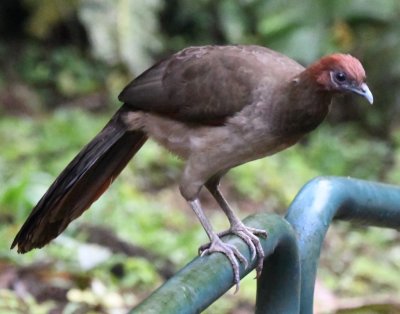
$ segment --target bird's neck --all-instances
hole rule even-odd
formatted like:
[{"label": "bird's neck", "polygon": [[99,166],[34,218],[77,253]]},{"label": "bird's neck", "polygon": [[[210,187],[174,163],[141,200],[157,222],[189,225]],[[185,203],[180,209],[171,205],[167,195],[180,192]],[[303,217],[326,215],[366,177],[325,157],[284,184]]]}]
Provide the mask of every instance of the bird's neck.
[{"label": "bird's neck", "polygon": [[330,104],[332,100],[332,93],[322,90],[314,80],[305,71],[294,78],[285,85],[283,94],[287,96],[283,100],[286,104],[281,103],[278,107],[278,112],[276,116],[277,121],[275,124],[278,128],[277,132],[283,132],[288,135],[302,135],[311,131],[317,127],[325,118],[329,110]]}]

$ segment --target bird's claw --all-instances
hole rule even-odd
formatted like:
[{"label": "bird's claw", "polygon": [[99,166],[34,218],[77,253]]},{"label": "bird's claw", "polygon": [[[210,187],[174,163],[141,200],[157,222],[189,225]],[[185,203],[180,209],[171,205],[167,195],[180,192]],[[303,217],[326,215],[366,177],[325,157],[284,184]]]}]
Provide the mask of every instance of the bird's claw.
[{"label": "bird's claw", "polygon": [[256,275],[256,279],[260,276],[262,271],[265,254],[259,239],[256,235],[261,236],[265,238],[267,237],[267,233],[265,230],[249,227],[245,225],[241,221],[234,225],[228,230],[225,232],[230,234],[234,234],[241,238],[248,246],[251,254],[251,260],[253,261],[257,255]]},{"label": "bird's claw", "polygon": [[246,259],[239,251],[236,247],[228,243],[223,242],[219,237],[215,237],[212,242],[202,246],[199,248],[199,252],[200,256],[208,255],[215,252],[219,252],[224,254],[228,259],[232,266],[233,271],[234,275],[234,283],[236,286],[235,294],[239,289],[240,276],[239,269],[239,262],[243,264],[245,269],[248,267],[248,263]]},{"label": "bird's claw", "polygon": [[267,237],[267,233],[265,230],[249,227],[245,225],[240,221],[231,227],[231,228],[220,233],[218,233],[218,236],[221,237],[228,234],[234,234],[241,238],[248,246],[251,254],[251,261],[253,261],[258,254],[258,259],[257,272],[258,274],[259,264],[261,263],[260,273],[261,273],[264,256],[264,252],[262,247],[260,241],[256,235],[266,238]]},{"label": "bird's claw", "polygon": [[234,234],[241,238],[248,246],[250,251],[252,262],[257,257],[256,274],[256,278],[260,277],[263,268],[263,264],[265,255],[259,239],[256,235],[260,236],[264,238],[268,236],[265,230],[249,227],[240,222],[237,223],[227,230],[218,233],[218,237],[210,243],[203,245],[199,248],[199,254],[202,256],[206,254],[210,254],[213,252],[220,252],[226,255],[232,265],[234,273],[234,282],[236,285],[236,290],[235,292],[239,290],[239,267],[238,260],[247,268],[248,266],[248,262],[240,252],[232,245],[224,242],[219,238],[229,234]]}]

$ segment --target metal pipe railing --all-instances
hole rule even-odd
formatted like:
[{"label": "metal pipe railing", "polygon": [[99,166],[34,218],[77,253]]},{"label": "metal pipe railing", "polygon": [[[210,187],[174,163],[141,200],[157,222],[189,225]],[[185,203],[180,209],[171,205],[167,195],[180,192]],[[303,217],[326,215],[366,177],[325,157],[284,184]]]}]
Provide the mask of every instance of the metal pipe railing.
[{"label": "metal pipe railing", "polygon": [[[296,238],[292,228],[284,219],[274,214],[263,213],[248,217],[243,221],[249,226],[268,230],[268,239],[260,239],[266,256],[264,267],[270,271],[268,277],[263,273],[258,281],[257,304],[256,313],[299,314],[300,294],[300,269]],[[206,308],[232,287],[233,283],[233,275],[230,263],[223,254],[214,254],[196,258],[165,283],[140,304],[131,310],[130,314],[189,313],[198,313]],[[236,246],[249,262],[249,267],[245,270],[241,267],[240,274],[241,278],[248,274],[255,266],[255,261],[250,262],[250,253],[246,244],[239,238],[235,236],[225,236],[224,240]]]},{"label": "metal pipe railing", "polygon": [[[372,226],[377,226],[400,229],[400,187],[354,179],[338,177],[319,177],[312,180],[302,188],[290,206],[286,218],[296,231],[300,255],[301,269],[301,297],[300,314],[309,314],[313,313],[313,298],[316,273],[322,244],[329,226],[333,219],[347,220]],[[269,276],[266,270],[265,278]]]},{"label": "metal pipe railing", "polygon": [[[290,206],[285,220],[274,214],[258,214],[245,219],[245,223],[250,226],[267,230],[269,238],[260,240],[266,255],[263,272],[257,283],[256,313],[312,314],[313,310],[313,298],[316,273],[322,244],[332,219],[348,220],[363,224],[400,229],[400,187],[341,177],[319,177],[312,180],[303,187]],[[198,313],[206,308],[223,294],[232,286],[233,276],[231,267],[227,259],[221,253],[196,258],[129,313]],[[228,236],[223,239],[237,247],[242,254],[250,260],[248,246],[236,236]],[[240,273],[241,279],[255,267],[254,260],[246,270],[242,268]]]}]

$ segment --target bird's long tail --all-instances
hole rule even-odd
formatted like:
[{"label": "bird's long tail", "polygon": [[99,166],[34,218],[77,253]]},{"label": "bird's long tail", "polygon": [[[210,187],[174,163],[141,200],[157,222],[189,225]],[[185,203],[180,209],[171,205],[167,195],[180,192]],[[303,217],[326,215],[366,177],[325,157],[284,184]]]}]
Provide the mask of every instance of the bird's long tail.
[{"label": "bird's long tail", "polygon": [[93,202],[97,200],[119,174],[128,162],[148,139],[142,131],[136,130],[132,131],[127,129],[122,117],[129,109],[125,104],[116,113],[100,133],[88,144],[81,151],[62,172],[34,208],[12,243],[11,248],[17,247],[19,253],[24,253],[34,248],[39,248],[45,245],[60,234],[72,220],[80,216]]}]

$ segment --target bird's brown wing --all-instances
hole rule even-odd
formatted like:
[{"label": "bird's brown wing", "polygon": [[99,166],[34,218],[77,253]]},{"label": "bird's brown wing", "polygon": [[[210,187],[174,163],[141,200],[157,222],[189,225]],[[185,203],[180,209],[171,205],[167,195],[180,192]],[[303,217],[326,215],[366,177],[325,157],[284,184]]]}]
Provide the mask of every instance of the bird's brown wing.
[{"label": "bird's brown wing", "polygon": [[227,117],[231,116],[240,111],[246,106],[251,103],[252,93],[260,80],[269,75],[268,67],[260,59],[259,55],[267,56],[274,53],[270,49],[254,46],[205,46],[187,48],[161,61],[145,72],[129,84],[120,94],[119,99],[133,108],[168,116],[177,120],[206,124],[222,121]]}]

